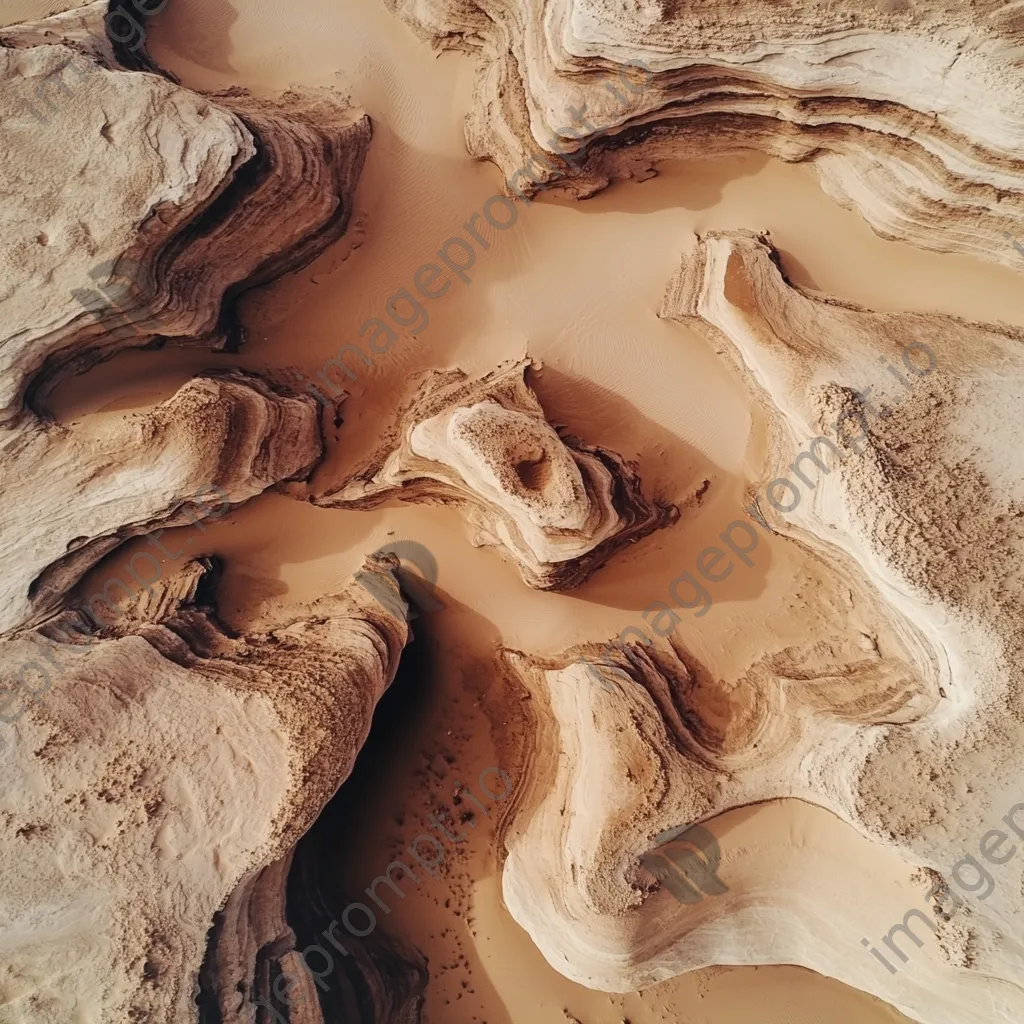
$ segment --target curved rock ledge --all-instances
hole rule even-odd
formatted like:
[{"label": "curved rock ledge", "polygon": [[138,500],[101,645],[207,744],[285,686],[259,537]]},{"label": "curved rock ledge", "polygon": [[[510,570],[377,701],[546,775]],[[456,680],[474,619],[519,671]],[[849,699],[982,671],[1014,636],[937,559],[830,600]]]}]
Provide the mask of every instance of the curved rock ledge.
[{"label": "curved rock ledge", "polygon": [[251,875],[235,888],[223,909],[215,915],[198,981],[197,1006],[208,1014],[215,1013],[221,1024],[250,1024],[254,1004],[287,1019],[290,1024],[332,1024],[335,1020],[353,1024],[418,1024],[427,975],[424,958],[404,953],[398,944],[378,932],[360,940],[339,929],[338,918],[348,901],[327,898],[317,877],[331,874],[335,860],[322,848],[305,857],[302,842],[281,859]]},{"label": "curved rock ledge", "polygon": [[22,403],[28,396],[35,404],[60,379],[125,348],[172,342],[231,348],[242,340],[232,307],[242,292],[310,261],[343,233],[371,134],[369,120],[319,94],[289,94],[277,101],[256,100],[239,90],[216,96],[199,95],[159,75],[121,70],[105,40],[90,41],[88,32],[101,33],[103,4],[93,4],[90,15],[71,14],[0,33],[0,170],[14,193],[0,240],[0,318],[0,423],[11,425],[24,415]]},{"label": "curved rock ledge", "polygon": [[[0,175],[9,186],[0,249],[0,428],[4,583],[0,619],[0,752],[4,933],[0,970],[1,1014],[55,1024],[73,1019],[132,1021],[196,1020],[193,988],[215,912],[254,901],[252,934],[238,927],[219,946],[232,989],[199,986],[204,1013],[217,1001],[250,1019],[261,969],[261,903],[271,907],[292,848],[347,776],[409,634],[391,566],[374,562],[359,575],[393,598],[385,607],[363,587],[315,602],[302,617],[233,637],[216,622],[212,562],[191,563],[170,578],[143,565],[138,602],[108,623],[87,601],[71,609],[86,572],[127,539],[221,514],[282,481],[306,477],[323,453],[317,405],[244,372],[204,372],[146,414],[90,416],[71,426],[56,423],[45,413],[45,395],[61,380],[128,348],[180,343],[229,348],[242,339],[232,308],[240,293],[311,260],[343,232],[370,136],[369,121],[323,95],[292,95],[266,102],[236,91],[213,98],[190,92],[162,75],[125,70],[126,53],[104,35],[105,2],[0,33]],[[97,597],[108,609],[117,592],[111,577]]]},{"label": "curved rock ledge", "polygon": [[[6,1005],[24,1007],[34,1021],[63,1022],[85,1014],[96,1020],[194,1020],[193,989],[213,915],[236,889],[288,852],[344,780],[368,732],[374,706],[393,678],[408,626],[356,586],[350,596],[325,596],[302,617],[233,638],[223,631],[204,595],[213,589],[208,564],[192,563],[179,577],[165,583],[129,632],[110,628],[100,642],[79,649],[33,633],[0,641],[0,664],[6,677],[28,659],[46,665],[56,650],[74,665],[16,725],[20,737],[0,761],[3,875],[0,896],[8,923],[0,974]],[[255,944],[244,941],[248,928],[267,931],[258,921],[231,934],[235,963],[253,955]],[[403,608],[390,567],[368,562],[363,571],[378,574]],[[285,874],[281,869],[263,887],[262,902],[270,908]],[[221,992],[226,1010],[249,998],[249,989]],[[251,962],[242,976],[252,978],[259,965]]]},{"label": "curved rock ledge", "polygon": [[[395,942],[378,933],[356,940],[336,923],[346,901],[326,901],[308,866],[297,862],[297,850],[239,885],[216,917],[201,975],[198,1006],[217,1010],[221,1024],[250,1024],[253,1003],[279,1015],[286,1014],[289,1024],[418,1024],[427,975],[425,960],[404,954]],[[344,955],[330,938],[343,939]],[[321,858],[324,866],[334,866],[331,856]],[[250,997],[239,1002],[238,991],[250,992]],[[319,946],[326,954],[310,950],[310,946]],[[310,951],[308,962],[302,957],[302,950]]]},{"label": "curved rock ledge", "polygon": [[[767,240],[736,231],[703,237],[668,289],[662,314],[686,323],[729,352],[769,416],[770,451],[757,501],[772,529],[825,561],[849,589],[835,638],[769,652],[737,680],[714,680],[684,651],[616,644],[581,648],[554,662],[507,653],[510,674],[530,693],[522,711],[534,721],[523,790],[508,830],[503,894],[512,913],[558,970],[590,987],[627,992],[709,964],[797,963],[874,994],[926,1024],[1015,1020],[1024,1015],[1024,949],[1017,939],[1024,921],[1024,857],[1000,855],[992,889],[969,873],[997,834],[1024,838],[1024,690],[1024,588],[1019,569],[1024,552],[1019,413],[1009,414],[1004,395],[1024,393],[1024,335],[1012,329],[919,313],[879,313],[801,291],[786,283]],[[725,892],[689,906],[675,900],[643,867],[663,835],[701,821],[722,839]],[[827,810],[856,829],[830,849],[820,827],[775,849],[766,835],[743,835],[744,806],[791,797]],[[921,870],[903,905],[881,904],[863,860],[885,854]],[[879,937],[913,908],[917,934],[939,936],[927,954],[902,935],[902,963]],[[867,950],[873,941],[891,961],[891,972]]]},{"label": "curved rock ledge", "polygon": [[496,162],[507,180],[509,193],[529,196],[539,188],[558,187],[584,198],[616,179],[650,175],[653,162],[673,157],[706,158],[755,148],[781,160],[811,162],[830,197],[859,212],[878,234],[940,251],[967,253],[1015,267],[1020,259],[1003,234],[1024,238],[1024,71],[1018,58],[1024,26],[1016,6],[994,0],[968,5],[952,0],[901,5],[897,10],[853,0],[787,6],[765,0],[742,4],[645,2],[616,6],[594,0],[390,0],[388,5],[437,46],[464,48],[481,56],[473,109],[466,126],[470,153]]},{"label": "curved rock ledge", "polygon": [[610,452],[557,433],[548,423],[539,402],[524,378],[531,361],[524,359],[471,381],[462,371],[433,371],[368,463],[344,484],[314,499],[316,504],[332,507],[370,508],[392,499],[449,504],[459,507],[479,531],[474,543],[501,547],[515,560],[526,584],[541,590],[566,590],[577,586],[621,548],[677,520],[680,511],[673,505],[644,499],[635,466]]},{"label": "curved rock ledge", "polygon": [[241,503],[282,481],[306,477],[322,455],[318,411],[311,397],[280,394],[256,376],[233,371],[204,374],[186,383],[175,395],[149,412],[96,426],[67,427],[51,422],[6,432],[8,447],[0,464],[0,557],[5,569],[0,586],[0,634],[39,621],[57,611],[63,598],[100,559],[128,538],[225,514],[229,505]]}]

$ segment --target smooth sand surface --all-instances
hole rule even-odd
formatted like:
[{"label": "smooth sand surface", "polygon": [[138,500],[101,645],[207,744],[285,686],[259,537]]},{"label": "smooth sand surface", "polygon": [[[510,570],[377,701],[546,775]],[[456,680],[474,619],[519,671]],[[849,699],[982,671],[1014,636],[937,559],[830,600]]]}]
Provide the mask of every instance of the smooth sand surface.
[{"label": "smooth sand surface", "polygon": [[[177,530],[189,554],[218,553],[228,562],[221,607],[228,622],[239,626],[275,606],[307,601],[344,587],[367,552],[392,539],[416,539],[435,554],[444,609],[420,620],[426,670],[417,679],[416,714],[396,723],[390,754],[354,780],[352,842],[338,853],[338,870],[351,890],[362,890],[435,807],[450,807],[453,778],[470,780],[497,760],[491,731],[502,727],[494,652],[499,644],[547,656],[583,640],[604,641],[642,620],[640,613],[740,511],[747,481],[756,477],[765,448],[761,419],[737,374],[702,338],[655,316],[666,283],[699,229],[768,229],[796,283],[880,309],[923,308],[1024,325],[1018,275],[961,257],[939,255],[884,241],[822,194],[810,170],[750,156],[712,164],[674,163],[650,181],[618,185],[579,205],[547,198],[520,207],[509,230],[483,229],[491,244],[462,283],[427,305],[431,323],[415,338],[407,333],[368,369],[349,358],[359,375],[340,411],[344,422],[312,486],[319,491],[336,481],[388,426],[425,368],[456,366],[475,374],[527,353],[544,366],[532,381],[551,421],[638,462],[647,490],[678,501],[704,479],[712,481],[704,505],[618,557],[584,586],[568,595],[532,592],[494,549],[472,547],[458,516],[446,509],[408,506],[363,512],[324,510],[279,494],[262,497],[201,532]],[[175,352],[125,354],[61,388],[53,401],[61,419],[120,415],[164,398],[197,369],[224,365],[256,369],[283,381],[312,376],[400,288],[502,185],[497,170],[467,157],[462,132],[473,68],[464,55],[435,55],[375,0],[332,4],[176,0],[150,26],[152,56],[194,88],[240,84],[265,94],[293,85],[328,86],[349,93],[374,119],[374,138],[358,195],[357,230],[312,265],[245,300],[248,345],[236,356]],[[556,974],[502,907],[493,837],[479,828],[443,877],[417,887],[385,923],[429,958],[426,1021],[685,1022],[689,1024],[880,1024],[904,1018],[869,997],[798,968],[716,968],[677,978],[642,993],[620,996],[589,991]],[[675,636],[719,678],[737,678],[764,650],[843,623],[841,585],[803,546],[763,538],[752,569],[717,586],[711,611],[700,619],[686,612]],[[837,856],[836,885],[871,891],[888,906],[911,906],[920,886],[898,859],[884,856],[827,812],[791,801],[742,810],[745,842],[787,842]],[[810,624],[790,597],[814,590],[819,620]],[[101,580],[132,554],[131,547],[93,574]],[[870,385],[876,369],[867,365],[852,386]],[[860,936],[850,936],[850,956],[861,956]]]},{"label": "smooth sand surface", "polygon": [[81,5],[70,0],[6,0],[0,12],[0,25],[13,25],[46,17],[72,9]]}]

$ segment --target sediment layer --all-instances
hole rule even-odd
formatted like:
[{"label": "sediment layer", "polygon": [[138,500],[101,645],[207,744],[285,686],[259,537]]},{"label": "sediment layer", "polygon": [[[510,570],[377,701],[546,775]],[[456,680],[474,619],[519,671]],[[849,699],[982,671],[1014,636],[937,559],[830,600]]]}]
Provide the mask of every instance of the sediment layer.
[{"label": "sediment layer", "polygon": [[0,423],[10,426],[27,414],[22,403],[29,398],[37,408],[54,383],[126,348],[171,343],[233,348],[242,340],[233,305],[244,291],[309,262],[344,232],[370,137],[369,120],[321,94],[289,94],[275,101],[257,100],[240,90],[212,97],[191,91],[158,74],[122,71],[106,41],[88,42],[87,28],[102,32],[102,3],[86,17],[65,15],[0,35],[0,165],[11,189],[0,252],[4,268],[0,346]]},{"label": "sediment layer", "polygon": [[[1006,836],[1024,835],[1024,778],[1017,753],[1024,743],[1021,555],[1024,549],[1019,436],[1023,424],[1000,397],[1024,389],[1024,336],[1012,329],[923,313],[877,313],[788,285],[767,239],[738,231],[703,236],[668,288],[662,314],[696,329],[730,356],[769,417],[770,445],[756,506],[781,543],[797,543],[843,584],[830,620],[823,592],[806,605],[806,643],[768,651],[739,678],[718,680],[656,628],[655,643],[578,648],[553,662],[509,652],[509,670],[532,697],[522,707],[533,722],[526,787],[509,830],[503,894],[511,911],[558,970],[588,986],[630,992],[684,971],[711,964],[797,963],[872,993],[926,1024],[1017,1019],[1024,1012],[1023,949],[1014,940],[1024,916],[1024,859],[1001,858],[998,884],[980,900],[964,859],[1003,818]],[[683,906],[642,867],[666,832],[713,819],[725,844],[743,807],[786,798],[798,798],[836,815],[877,846],[920,868],[941,887],[925,905],[939,938],[941,957],[889,972],[861,947],[876,899],[851,850],[824,864],[800,844],[775,849],[754,839],[729,851],[729,892]],[[970,903],[957,911],[951,892]],[[896,924],[908,907],[891,907]]]},{"label": "sediment layer", "polygon": [[525,583],[540,590],[568,590],[580,584],[619,549],[678,519],[677,507],[644,498],[635,467],[615,454],[554,431],[524,377],[530,360],[507,365],[473,381],[460,371],[433,371],[376,452],[351,479],[315,498],[315,503],[331,507],[371,508],[391,499],[455,505],[478,530],[474,543],[501,547],[517,563]]},{"label": "sediment layer", "polygon": [[1016,56],[1024,40],[1024,21],[1015,5],[992,0],[965,5],[954,0],[885,5],[842,0],[788,6],[765,0],[738,5],[715,0],[698,3],[645,2],[615,7],[600,0],[388,0],[389,6],[436,45],[471,51],[481,59],[466,133],[470,152],[498,164],[512,194],[528,196],[543,188],[559,188],[582,198],[618,179],[650,176],[658,159],[715,157],[753,148],[785,161],[809,161],[828,195],[860,213],[878,234],[940,251],[968,253],[1014,267],[1018,258],[1006,237],[1024,239],[1024,73]]}]

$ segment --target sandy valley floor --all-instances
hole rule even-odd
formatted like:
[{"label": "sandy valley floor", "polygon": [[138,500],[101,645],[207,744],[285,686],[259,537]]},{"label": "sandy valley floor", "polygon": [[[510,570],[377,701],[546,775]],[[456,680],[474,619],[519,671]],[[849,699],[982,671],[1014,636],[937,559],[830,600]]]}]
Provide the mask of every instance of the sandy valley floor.
[{"label": "sandy valley floor", "polygon": [[[585,641],[603,642],[629,625],[736,515],[766,456],[766,425],[732,364],[699,335],[656,315],[667,282],[699,232],[721,228],[768,231],[791,280],[806,288],[881,310],[925,309],[1024,327],[1024,294],[1015,271],[882,240],[859,217],[827,199],[809,168],[752,154],[714,162],[669,161],[651,180],[618,184],[581,203],[545,196],[521,208],[515,226],[500,234],[488,228],[491,247],[461,283],[429,307],[429,327],[401,341],[348,385],[326,458],[308,487],[260,497],[202,531],[176,530],[191,557],[210,552],[226,559],[220,610],[239,630],[267,613],[341,590],[369,552],[390,539],[416,540],[435,554],[442,608],[413,621],[417,639],[340,800],[344,826],[334,865],[343,887],[357,893],[417,831],[431,810],[451,806],[453,785],[501,762],[503,680],[493,666],[498,645],[545,657]],[[473,75],[472,60],[459,54],[437,55],[376,0],[175,0],[151,25],[148,51],[187,86],[210,90],[238,84],[266,96],[296,84],[341,90],[372,117],[375,132],[357,194],[356,227],[310,266],[248,297],[242,306],[248,341],[236,356],[177,350],[123,354],[60,386],[50,404],[60,420],[100,423],[161,402],[199,369],[242,366],[297,387],[397,291],[502,183],[498,169],[467,156],[463,132]],[[638,462],[646,491],[681,504],[707,479],[708,499],[698,508],[684,508],[681,521],[621,553],[587,583],[568,594],[531,591],[494,548],[470,546],[468,529],[450,509],[412,504],[361,512],[320,508],[301,499],[340,480],[410,398],[419,370],[457,366],[474,375],[528,354],[538,368],[531,379],[550,421]],[[907,1018],[867,995],[798,967],[714,967],[623,996],[589,990],[557,974],[503,907],[493,828],[486,824],[436,878],[416,887],[384,923],[385,930],[423,951],[430,971],[424,1019],[431,1024],[656,1024],[893,1024]],[[711,611],[699,620],[686,612],[675,636],[716,678],[738,679],[764,650],[876,619],[876,608],[848,602],[844,584],[811,549],[778,536],[761,541],[751,570],[717,586]],[[820,808],[790,799],[728,813],[717,823],[727,865],[735,849],[754,850],[781,874],[826,862],[835,888],[877,910],[876,936],[921,889],[913,868]],[[8,24],[55,8],[12,1],[0,14]],[[106,574],[142,547],[139,540],[103,564]],[[867,364],[856,386],[868,386],[881,371]],[[858,935],[849,935],[850,958],[866,956]]]}]

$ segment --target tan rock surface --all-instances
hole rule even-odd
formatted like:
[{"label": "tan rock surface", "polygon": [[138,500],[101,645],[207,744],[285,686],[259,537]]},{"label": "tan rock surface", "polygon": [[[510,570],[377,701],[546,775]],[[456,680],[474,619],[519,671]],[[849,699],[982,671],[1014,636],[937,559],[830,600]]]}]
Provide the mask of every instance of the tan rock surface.
[{"label": "tan rock surface", "polygon": [[4,999],[0,1019],[65,1022],[77,1015],[99,1020],[193,1020],[192,981],[201,961],[213,915],[245,878],[288,851],[345,778],[368,731],[374,705],[392,679],[408,628],[356,587],[353,598],[328,596],[298,619],[235,638],[225,634],[200,596],[207,570],[194,562],[184,575],[162,586],[128,631],[111,630],[97,642],[74,650],[33,633],[0,643],[5,676],[27,661],[43,662],[57,650],[64,673],[16,725],[18,735],[1,760],[4,874],[0,886],[5,923],[0,978]]},{"label": "tan rock surface", "polygon": [[[241,340],[231,305],[244,290],[309,261],[345,230],[370,134],[369,120],[319,95],[290,95],[277,102],[257,101],[240,91],[214,98],[195,93],[155,74],[122,72],[115,63],[86,55],[77,17],[70,14],[49,20],[55,28],[20,38],[17,30],[5,30],[0,48],[0,174],[17,198],[0,210],[0,317],[0,423],[16,423],[31,380],[34,401],[62,376],[128,348],[170,341],[231,347]],[[56,41],[67,24],[75,28],[70,45]]]},{"label": "tan rock surface", "polygon": [[[1020,417],[1007,406],[1004,395],[1024,393],[1024,351],[1020,331],[921,313],[878,313],[802,292],[784,280],[769,242],[747,233],[716,233],[701,240],[668,289],[662,314],[693,326],[730,353],[771,416],[769,457],[757,496],[765,526],[809,548],[848,583],[851,618],[842,641],[767,652],[762,664],[741,680],[714,680],[682,650],[621,645],[585,648],[553,663],[511,653],[509,665],[530,693],[535,733],[518,817],[511,826],[503,889],[507,904],[554,966],[585,984],[622,991],[712,963],[798,963],[871,992],[927,1024],[1018,1019],[1024,1012],[1024,949],[1018,941],[1024,910],[1024,859],[999,850],[998,884],[973,900],[971,865],[956,868],[1015,805],[1003,839],[1024,836],[1022,585]],[[638,868],[660,832],[714,817],[717,834],[730,834],[728,810],[792,796],[832,811],[878,845],[940,878],[970,906],[937,923],[940,950],[932,960],[919,953],[911,970],[886,972],[860,945],[877,902],[850,850],[825,863],[787,843],[754,836],[730,853],[729,893],[684,909]],[[851,613],[872,601],[876,622],[865,629]],[[867,375],[882,382],[859,395],[845,383]],[[919,900],[889,910],[896,925]]]},{"label": "tan rock surface", "polygon": [[502,547],[515,560],[527,584],[540,589],[568,589],[578,585],[620,548],[676,520],[677,507],[644,499],[635,468],[613,453],[558,434],[548,423],[539,402],[525,381],[529,360],[503,367],[475,381],[458,371],[432,373],[375,454],[350,480],[316,498],[316,503],[336,507],[368,508],[392,498],[456,505],[479,531],[474,542]]},{"label": "tan rock surface", "polygon": [[991,0],[966,5],[956,0],[889,4],[842,0],[803,3],[642,0],[634,5],[598,0],[389,0],[389,5],[435,45],[470,50],[481,60],[466,138],[472,154],[495,161],[506,178],[510,194],[555,186],[585,197],[614,179],[650,176],[655,160],[711,157],[754,148],[786,161],[811,161],[827,194],[859,212],[879,234],[946,252],[964,252],[1012,266],[1016,259],[1003,234],[1024,235],[1024,78],[1019,59],[1024,27],[1017,4]]}]

